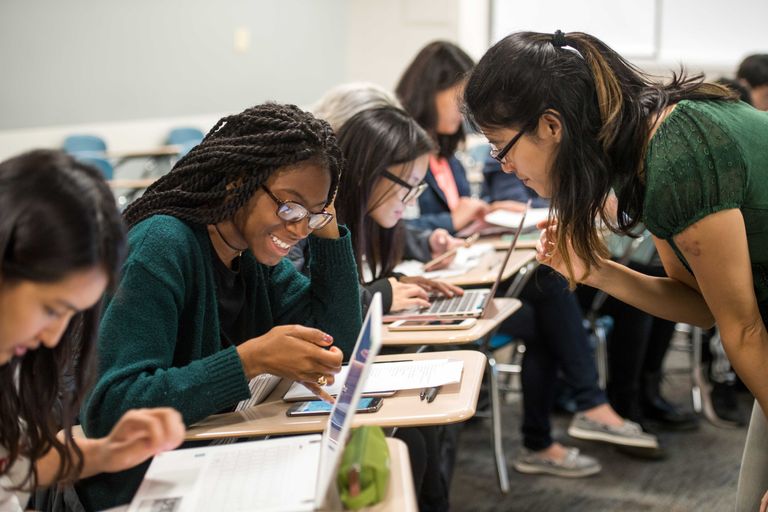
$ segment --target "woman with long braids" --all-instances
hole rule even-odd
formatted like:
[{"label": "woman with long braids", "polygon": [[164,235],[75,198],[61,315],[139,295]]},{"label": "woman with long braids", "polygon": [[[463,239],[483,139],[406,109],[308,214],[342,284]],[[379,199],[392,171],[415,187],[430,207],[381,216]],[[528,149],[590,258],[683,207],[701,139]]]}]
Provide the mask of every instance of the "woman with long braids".
[{"label": "woman with long braids", "polygon": [[112,193],[98,170],[79,163],[61,152],[40,150],[24,154],[0,163],[0,364],[0,511],[26,511],[29,494],[33,489],[71,481],[105,471],[120,471],[143,461],[160,451],[174,448],[183,441],[184,428],[178,413],[168,408],[132,411],[115,417],[115,426],[96,439],[73,438],[72,430],[82,396],[93,377],[94,343],[104,289],[116,282],[124,254],[125,235]]},{"label": "woman with long braids", "polygon": [[[264,104],[221,119],[198,145],[125,211],[130,251],[123,270],[123,277],[105,310],[99,331],[100,377],[82,410],[83,427],[88,435],[99,435],[109,429],[122,410],[137,406],[171,405],[180,411],[187,425],[228,409],[249,396],[249,379],[264,372],[302,382],[319,394],[321,385],[332,380],[353,345],[362,322],[356,270],[347,229],[336,224],[330,200],[337,186],[342,165],[341,154],[330,126],[293,106]],[[134,471],[93,479],[80,487],[80,495],[89,508],[101,509],[129,502],[146,467]],[[299,274],[285,257],[293,245],[310,235],[309,277]]]},{"label": "woman with long braids", "polygon": [[[737,510],[756,510],[768,485],[768,432],[765,414],[768,409],[768,330],[768,115],[738,101],[729,90],[696,77],[676,76],[668,83],[660,83],[639,71],[597,38],[582,32],[550,34],[523,32],[507,36],[488,51],[471,74],[465,92],[465,105],[493,147],[492,154],[507,173],[514,173],[541,196],[551,198],[553,212],[539,243],[537,259],[568,277],[572,284],[579,282],[601,289],[618,299],[658,317],[707,327],[717,322],[729,360],[756,398],[740,476]],[[668,277],[653,277],[640,274],[610,260],[596,230],[599,221],[617,233],[631,235],[632,228],[642,221],[651,233]],[[618,200],[618,215],[611,215],[606,202],[613,190]]]}]

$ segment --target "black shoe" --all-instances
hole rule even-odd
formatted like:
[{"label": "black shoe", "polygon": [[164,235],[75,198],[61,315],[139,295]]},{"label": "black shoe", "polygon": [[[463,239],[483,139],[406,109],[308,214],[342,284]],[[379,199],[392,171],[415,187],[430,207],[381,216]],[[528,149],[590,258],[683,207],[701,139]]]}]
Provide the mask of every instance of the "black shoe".
[{"label": "black shoe", "polygon": [[649,400],[644,400],[642,405],[643,415],[646,418],[655,422],[661,427],[669,429],[682,431],[698,429],[699,425],[698,417],[694,413],[681,410],[659,395]]},{"label": "black shoe", "polygon": [[735,387],[732,383],[723,383],[713,382],[710,396],[713,407],[718,417],[722,419],[736,424],[739,426],[746,426],[748,422],[746,414],[739,406],[736,394]]}]

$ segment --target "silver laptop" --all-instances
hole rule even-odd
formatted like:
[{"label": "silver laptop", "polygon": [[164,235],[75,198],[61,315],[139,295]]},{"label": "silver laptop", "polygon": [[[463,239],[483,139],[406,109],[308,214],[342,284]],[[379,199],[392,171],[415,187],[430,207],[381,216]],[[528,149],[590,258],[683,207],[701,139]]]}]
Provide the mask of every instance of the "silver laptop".
[{"label": "silver laptop", "polygon": [[224,510],[231,511],[310,511],[320,509],[341,510],[334,478],[350,431],[353,418],[371,365],[381,346],[381,296],[375,294],[362,325],[350,362],[350,368],[323,433],[217,446],[176,450],[160,454],[154,458],[129,508],[129,512],[176,512]]},{"label": "silver laptop", "polygon": [[415,308],[389,314],[384,317],[384,321],[407,320],[443,320],[463,318],[481,318],[485,316],[492,316],[495,312],[492,300],[502,280],[505,269],[523,228],[528,210],[531,203],[529,199],[520,221],[500,267],[495,281],[490,289],[476,289],[466,290],[462,296],[450,297],[436,297],[431,299],[430,307],[421,309]]}]

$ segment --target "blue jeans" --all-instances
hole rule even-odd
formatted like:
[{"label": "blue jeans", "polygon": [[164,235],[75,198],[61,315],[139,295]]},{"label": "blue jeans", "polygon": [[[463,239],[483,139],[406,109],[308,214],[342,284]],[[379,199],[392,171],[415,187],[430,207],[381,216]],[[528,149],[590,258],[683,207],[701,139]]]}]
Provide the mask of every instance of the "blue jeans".
[{"label": "blue jeans", "polygon": [[567,383],[571,387],[578,411],[584,411],[607,402],[605,394],[599,387],[597,371],[592,349],[582,323],[583,317],[575,295],[568,290],[566,280],[548,267],[542,266],[537,269],[519,297],[523,304],[522,308],[502,324],[501,331],[524,341],[526,349],[522,365],[522,383],[524,415],[522,429],[524,447],[534,451],[539,451],[547,448],[552,444],[550,415],[555,401],[559,371]]}]

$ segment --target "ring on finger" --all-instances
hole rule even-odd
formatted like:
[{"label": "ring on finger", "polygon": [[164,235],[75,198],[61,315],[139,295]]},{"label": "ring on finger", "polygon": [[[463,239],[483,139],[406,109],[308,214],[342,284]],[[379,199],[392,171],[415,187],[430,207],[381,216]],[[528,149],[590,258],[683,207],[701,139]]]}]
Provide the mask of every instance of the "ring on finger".
[{"label": "ring on finger", "polygon": [[321,375],[317,378],[316,383],[320,386],[326,386],[328,382],[327,379],[328,378],[324,375]]}]

